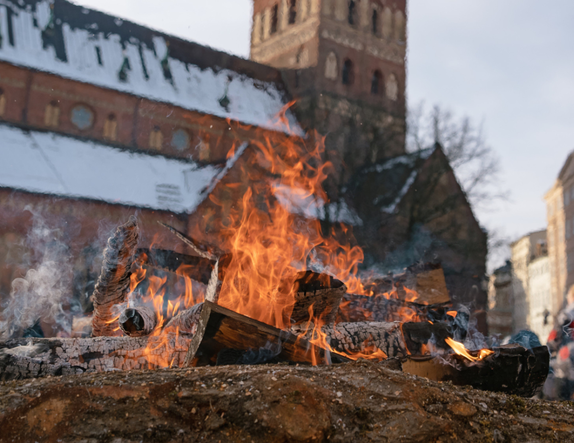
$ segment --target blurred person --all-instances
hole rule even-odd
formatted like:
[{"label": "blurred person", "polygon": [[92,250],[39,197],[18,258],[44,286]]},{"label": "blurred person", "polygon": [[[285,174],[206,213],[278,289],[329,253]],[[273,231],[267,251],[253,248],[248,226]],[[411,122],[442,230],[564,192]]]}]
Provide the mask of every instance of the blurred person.
[{"label": "blurred person", "polygon": [[544,387],[544,394],[546,398],[556,400],[572,400],[574,392],[574,284],[569,289],[566,298],[566,305],[557,316],[553,330],[550,332],[547,343],[550,353],[551,351],[550,372]]}]

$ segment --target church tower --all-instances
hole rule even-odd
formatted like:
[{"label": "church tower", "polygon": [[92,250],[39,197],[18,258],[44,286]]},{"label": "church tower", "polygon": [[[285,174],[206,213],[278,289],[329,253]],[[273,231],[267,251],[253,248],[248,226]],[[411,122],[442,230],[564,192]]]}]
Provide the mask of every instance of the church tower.
[{"label": "church tower", "polygon": [[251,59],[282,70],[292,96],[297,99],[296,111],[302,124],[308,129],[315,129],[325,136],[330,159],[340,168],[342,178],[349,177],[361,166],[403,153],[405,149],[405,112],[406,0],[253,0],[253,22],[251,42]]}]

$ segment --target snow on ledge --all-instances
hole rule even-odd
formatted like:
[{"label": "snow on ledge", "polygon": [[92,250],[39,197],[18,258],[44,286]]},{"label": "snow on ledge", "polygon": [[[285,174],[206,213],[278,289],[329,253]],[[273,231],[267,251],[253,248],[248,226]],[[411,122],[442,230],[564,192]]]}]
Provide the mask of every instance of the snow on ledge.
[{"label": "snow on ledge", "polygon": [[191,161],[169,159],[164,157],[126,151],[94,142],[84,141],[52,133],[30,132],[10,126],[0,125],[0,186],[37,193],[76,198],[82,198],[178,213],[192,213],[205,197],[205,191],[216,178],[221,169],[213,166],[202,167]]}]

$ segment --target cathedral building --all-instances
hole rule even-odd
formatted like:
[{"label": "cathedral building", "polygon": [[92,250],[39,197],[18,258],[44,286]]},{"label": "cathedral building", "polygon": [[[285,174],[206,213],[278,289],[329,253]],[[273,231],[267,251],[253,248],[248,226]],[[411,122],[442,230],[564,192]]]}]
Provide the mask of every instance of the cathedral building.
[{"label": "cathedral building", "polygon": [[[441,261],[454,302],[471,305],[481,329],[487,297],[481,282],[485,272],[486,238],[439,145],[413,154],[405,152],[406,108],[406,0],[254,0],[250,61],[239,58],[62,0],[2,0],[0,7],[0,296],[7,297],[12,279],[22,274],[32,262],[30,234],[40,219],[58,226],[58,237],[68,245],[74,268],[73,289],[79,298],[89,294],[98,271],[97,262],[110,229],[137,211],[142,231],[142,246],[157,245],[172,249],[178,243],[158,236],[158,219],[190,233],[201,223],[207,236],[213,220],[226,218],[226,210],[238,203],[247,189],[256,184],[253,175],[242,172],[248,157],[256,150],[257,140],[284,138],[307,139],[325,136],[326,156],[335,166],[326,186],[331,201],[313,206],[316,214],[302,208],[302,216],[319,219],[327,231],[340,224],[352,229],[357,242],[365,251],[365,266],[387,273],[419,261]],[[290,196],[273,196],[281,205]]]}]

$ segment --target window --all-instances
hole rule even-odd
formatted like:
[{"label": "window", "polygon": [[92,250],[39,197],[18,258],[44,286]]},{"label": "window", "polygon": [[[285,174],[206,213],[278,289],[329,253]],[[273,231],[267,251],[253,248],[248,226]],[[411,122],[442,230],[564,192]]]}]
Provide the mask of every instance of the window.
[{"label": "window", "polygon": [[93,124],[94,120],[94,114],[92,110],[85,105],[76,105],[71,112],[71,121],[73,125],[77,128],[81,130],[85,130],[90,128]]},{"label": "window", "polygon": [[355,25],[356,21],[356,4],[354,0],[350,0],[348,4],[348,23],[351,25]]},{"label": "window", "polygon": [[394,74],[390,74],[387,81],[386,88],[386,95],[390,100],[395,101],[399,98],[398,97],[399,89],[397,80]]},{"label": "window", "polygon": [[260,40],[262,41],[266,38],[265,31],[265,24],[267,17],[267,16],[264,10],[261,15],[260,28]]},{"label": "window", "polygon": [[289,4],[288,23],[290,24],[294,24],[296,23],[297,13],[297,0],[289,0]]},{"label": "window", "polygon": [[344,63],[342,73],[342,83],[345,85],[350,85],[353,83],[354,77],[353,69],[353,65],[352,61],[347,59]]},{"label": "window", "polygon": [[6,108],[6,97],[4,92],[0,87],[0,117],[4,116]]},{"label": "window", "polygon": [[382,75],[381,71],[377,70],[373,72],[373,74],[371,82],[371,94],[376,95],[378,95],[381,91],[383,83],[382,79]]},{"label": "window", "polygon": [[48,127],[59,127],[59,122],[60,110],[59,105],[57,101],[52,101],[46,106],[45,111],[44,124]]},{"label": "window", "polygon": [[117,120],[114,114],[109,114],[104,123],[104,127],[103,134],[104,138],[111,141],[116,141],[117,137]]},{"label": "window", "polygon": [[397,40],[403,43],[406,39],[406,35],[405,22],[404,14],[399,10],[397,10],[395,14],[395,29],[394,27],[396,41]]},{"label": "window", "polygon": [[270,34],[274,34],[277,32],[278,24],[278,5],[274,5],[272,9],[271,22],[270,30]]},{"label": "window", "polygon": [[371,31],[373,35],[378,35],[379,19],[378,12],[375,8],[372,12],[371,23]]},{"label": "window", "polygon": [[163,145],[163,136],[158,126],[154,127],[150,134],[149,143],[149,147],[153,149],[161,150]]},{"label": "window", "polygon": [[185,130],[181,129],[177,129],[177,130],[173,132],[171,143],[171,146],[180,151],[184,151],[189,148],[190,139],[188,134]]},{"label": "window", "polygon": [[334,80],[337,78],[338,74],[337,58],[334,52],[330,52],[327,57],[326,59],[325,66],[325,72],[324,74],[327,79]]}]

